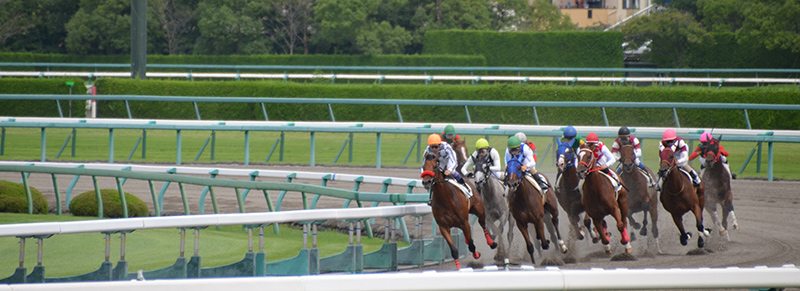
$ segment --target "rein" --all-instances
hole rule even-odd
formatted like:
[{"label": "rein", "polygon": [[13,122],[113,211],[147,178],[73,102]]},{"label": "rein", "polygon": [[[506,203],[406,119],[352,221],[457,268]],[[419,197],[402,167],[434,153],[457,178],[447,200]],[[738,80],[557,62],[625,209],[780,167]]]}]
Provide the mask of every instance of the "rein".
[{"label": "rein", "polygon": [[[670,166],[669,167],[666,171],[666,176],[669,177],[669,176],[672,172],[672,170],[677,168],[677,165],[674,161],[674,155],[672,160],[662,160],[662,163],[666,163]],[[674,196],[679,194],[684,191],[685,187],[685,183],[681,183],[681,189],[676,192],[672,192],[668,191],[666,185],[662,188],[662,193],[666,192],[667,193]]]}]

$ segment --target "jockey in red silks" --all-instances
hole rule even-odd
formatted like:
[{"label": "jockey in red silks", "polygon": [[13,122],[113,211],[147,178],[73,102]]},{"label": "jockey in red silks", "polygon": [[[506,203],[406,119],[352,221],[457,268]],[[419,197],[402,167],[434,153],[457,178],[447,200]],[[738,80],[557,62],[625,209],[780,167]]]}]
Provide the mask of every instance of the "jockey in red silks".
[{"label": "jockey in red silks", "polygon": [[[715,141],[719,143],[710,133],[704,132],[700,137],[700,143],[694,151],[688,158],[690,161],[696,159],[694,158],[699,158],[701,163],[701,172],[705,165],[705,157],[700,155],[705,151],[708,146],[710,142]],[[736,175],[731,172],[728,163],[727,157],[729,153],[723,149],[725,148],[719,144],[719,158],[723,165],[728,171],[735,180]]]},{"label": "jockey in red silks", "polygon": [[[633,150],[635,157],[634,163],[641,169],[646,173],[649,173],[641,161],[642,153],[641,144],[638,138],[632,135],[631,134],[629,128],[623,125],[618,131],[618,138],[616,138],[611,148],[611,152],[618,161],[621,157],[619,153],[621,146],[625,144],[629,144],[633,146]],[[650,187],[655,187],[655,182],[649,174],[646,175]],[[616,170],[619,171],[619,166]]]},{"label": "jockey in red silks", "polygon": [[665,148],[671,148],[676,156],[676,163],[678,167],[690,173],[692,177],[692,181],[695,187],[699,186],[701,182],[698,174],[688,163],[688,146],[682,138],[678,137],[675,131],[671,129],[667,129],[662,135],[662,141],[659,146],[659,155]]},{"label": "jockey in red silks", "polygon": [[585,142],[588,146],[594,156],[596,160],[596,165],[598,166],[600,171],[609,175],[617,181],[617,186],[615,190],[618,191],[621,189],[622,185],[618,176],[614,171],[609,168],[611,166],[617,161],[616,157],[614,156],[605,144],[600,141],[596,133],[589,133],[586,138]]}]

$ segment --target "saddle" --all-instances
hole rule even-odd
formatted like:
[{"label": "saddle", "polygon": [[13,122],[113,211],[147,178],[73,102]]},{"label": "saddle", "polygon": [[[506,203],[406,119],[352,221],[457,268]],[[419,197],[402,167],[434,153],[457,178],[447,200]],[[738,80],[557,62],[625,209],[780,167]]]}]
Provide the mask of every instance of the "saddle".
[{"label": "saddle", "polygon": [[691,173],[690,173],[682,168],[679,167],[678,170],[683,174],[687,176],[690,181],[693,181],[693,177],[692,179]]},{"label": "saddle", "polygon": [[612,176],[601,171],[596,171],[600,174],[606,178],[610,181],[614,190],[615,196],[615,200],[619,199],[618,198],[619,193],[618,192],[616,189],[618,189],[620,183],[613,178]]},{"label": "saddle", "polygon": [[525,178],[533,187],[537,189],[537,190],[540,194],[542,198],[542,199],[543,204],[546,199],[545,193],[541,188],[538,182],[537,182],[533,179],[532,175],[526,174],[525,173]]},{"label": "saddle", "polygon": [[457,181],[454,179],[446,179],[447,182],[455,186],[464,194],[467,199],[471,199],[473,195],[472,190],[469,186],[466,186],[461,184]]}]

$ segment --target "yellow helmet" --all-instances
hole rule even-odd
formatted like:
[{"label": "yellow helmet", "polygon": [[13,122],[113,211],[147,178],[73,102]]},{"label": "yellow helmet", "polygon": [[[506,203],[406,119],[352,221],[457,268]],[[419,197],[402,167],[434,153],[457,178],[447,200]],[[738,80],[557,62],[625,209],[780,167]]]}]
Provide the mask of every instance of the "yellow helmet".
[{"label": "yellow helmet", "polygon": [[431,134],[428,138],[428,145],[437,145],[441,144],[442,140],[441,139],[441,135],[433,133],[435,134]]},{"label": "yellow helmet", "polygon": [[476,149],[485,149],[489,147],[489,144],[487,140],[483,138],[481,138],[477,140],[475,145]]}]

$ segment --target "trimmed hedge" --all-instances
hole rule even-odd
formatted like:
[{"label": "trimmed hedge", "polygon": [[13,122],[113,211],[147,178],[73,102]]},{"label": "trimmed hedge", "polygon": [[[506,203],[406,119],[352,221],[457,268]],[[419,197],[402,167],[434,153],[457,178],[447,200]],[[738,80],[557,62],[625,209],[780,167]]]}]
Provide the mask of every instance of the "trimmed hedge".
[{"label": "trimmed hedge", "polygon": [[[85,83],[82,79],[74,78],[34,79],[26,78],[0,78],[0,94],[60,94],[67,95],[70,91],[70,87],[65,84],[65,82],[75,82],[71,92],[76,95],[86,93]],[[59,117],[58,108],[58,104],[54,101],[45,101],[5,100],[0,100],[0,116],[21,116],[44,117]],[[77,117],[81,117],[85,116],[84,103],[80,101],[72,101],[72,116]],[[66,117],[70,116],[69,111],[69,101],[61,101],[62,111]]]},{"label": "trimmed hedge", "polygon": [[[70,213],[75,216],[98,216],[98,206],[95,191],[91,190],[82,193],[73,198],[69,206]],[[115,189],[101,189],[101,197],[103,205],[103,217],[114,218],[119,218],[123,217],[123,212],[119,192]],[[128,209],[128,217],[145,217],[150,215],[146,204],[139,198],[129,193],[124,193]]]},{"label": "trimmed hedge", "polygon": [[599,68],[623,68],[623,53],[621,45],[624,41],[621,32],[616,31],[610,32],[583,31],[567,32],[507,32],[485,31],[455,30],[426,31],[424,42],[423,55],[436,54],[485,55],[487,65],[494,67],[562,67]]},{"label": "trimmed hedge", "polygon": [[[24,186],[23,184],[0,180],[0,212],[15,213],[28,213],[28,204]],[[33,187],[30,187],[31,195],[33,202],[33,214],[47,214],[49,210],[48,202],[42,193],[37,189]]]},{"label": "trimmed hedge", "polygon": [[[273,81],[241,81],[237,82],[136,80],[122,79],[101,79],[96,82],[98,93],[116,95],[209,96],[334,98],[456,100],[562,101],[664,102],[800,104],[800,91],[793,86],[750,87],[744,88],[668,87],[594,86],[527,85],[505,84],[469,86],[435,85],[355,85],[301,84]],[[740,110],[716,110],[678,109],[680,121],[682,127],[705,127],[746,128],[746,122]],[[674,126],[671,109],[618,109],[608,108],[609,125],[650,126]],[[601,108],[536,108],[541,124],[558,125],[568,124],[581,125],[603,125]],[[470,117],[473,123],[509,124],[535,124],[531,108],[493,107],[469,107]],[[192,103],[164,102],[130,102],[132,114],[135,118],[170,119],[196,119]],[[327,105],[293,104],[265,104],[270,120],[305,121],[330,121]],[[467,122],[463,106],[402,106],[403,120],[407,122]],[[198,103],[202,119],[237,120],[264,120],[259,104]],[[398,120],[394,106],[332,105],[336,121],[375,121],[394,122]],[[800,129],[800,111],[783,111],[748,110],[751,126],[761,129]],[[101,102],[98,111],[99,117],[118,118],[127,117],[124,102]]]}]

